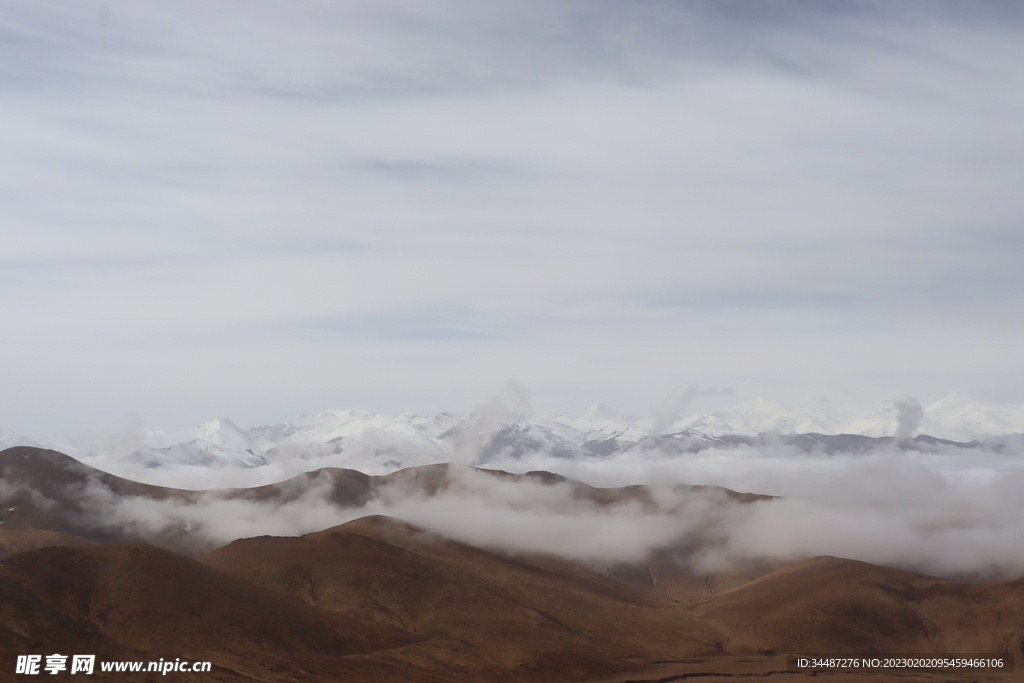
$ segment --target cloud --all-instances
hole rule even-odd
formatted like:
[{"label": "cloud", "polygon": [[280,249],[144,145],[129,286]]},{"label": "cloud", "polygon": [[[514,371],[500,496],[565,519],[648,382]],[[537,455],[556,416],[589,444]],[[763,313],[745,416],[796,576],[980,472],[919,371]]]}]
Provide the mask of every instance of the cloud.
[{"label": "cloud", "polygon": [[170,432],[222,413],[252,424],[335,404],[391,412],[469,411],[475,397],[514,373],[534,386],[536,404],[570,415],[601,399],[634,413],[684,381],[789,399],[836,387],[855,396],[942,395],[952,387],[1000,402],[1018,402],[1021,270],[1020,212],[1021,15],[1007,3],[836,3],[511,2],[483,5],[447,0],[418,3],[110,3],[106,21],[97,21],[97,4],[48,6],[22,0],[9,4],[0,25],[0,80],[7,96],[0,108],[10,138],[0,179],[5,244],[0,365],[8,391],[0,401],[6,427],[44,439],[109,422],[130,409]]},{"label": "cloud", "polygon": [[5,479],[0,479],[0,504],[7,504],[25,495],[27,495],[32,505],[43,510],[50,510],[54,508],[56,503],[41,492],[19,481],[9,481]]},{"label": "cloud", "polygon": [[[1024,575],[1024,475],[1018,443],[996,449],[935,446],[930,452],[903,450],[893,443],[865,453],[811,454],[780,445],[711,449],[695,453],[669,453],[648,446],[607,457],[565,459],[538,451],[488,462],[488,467],[512,472],[551,471],[597,486],[616,487],[644,484],[647,491],[626,490],[610,501],[571,481],[495,476],[454,462],[439,489],[415,470],[392,476],[362,505],[341,508],[331,501],[331,478],[323,474],[305,478],[280,499],[226,498],[214,492],[197,492],[184,498],[118,497],[96,482],[74,493],[89,523],[150,537],[190,534],[201,547],[211,548],[241,537],[261,535],[302,535],[371,514],[390,515],[456,540],[509,553],[550,553],[596,566],[617,562],[642,562],[659,552],[697,571],[712,573],[754,562],[781,565],[818,555],[833,555],[940,576],[977,579]],[[740,504],[717,489],[690,489],[689,484],[723,486],[737,491],[774,495],[773,499]],[[206,470],[212,481],[228,473]],[[15,495],[7,486],[0,497]]]},{"label": "cloud", "polygon": [[[678,482],[724,486],[735,490],[776,495],[777,499],[744,505],[710,505],[703,508],[677,508],[665,537],[701,539],[697,552],[677,556],[700,570],[715,571],[749,561],[765,560],[782,564],[818,555],[833,555],[942,576],[975,578],[1024,574],[1024,530],[1018,522],[1024,512],[1024,470],[1018,461],[1019,451],[999,455],[983,449],[950,450],[931,453],[902,451],[893,446],[863,454],[809,455],[777,447],[722,449],[672,456],[649,450],[584,461],[567,461],[538,454],[517,462],[497,462],[493,466],[511,470],[548,469],[604,486],[644,483],[662,487]],[[645,538],[645,515],[636,513],[631,519],[640,538]]]},{"label": "cloud", "polygon": [[784,562],[815,555],[833,555],[942,576],[956,577],[1017,576],[1024,571],[1024,554],[1020,550],[1024,535],[1019,523],[1022,508],[1016,501],[1024,490],[1024,478],[1019,471],[1010,473],[999,483],[946,479],[908,462],[872,463],[817,482],[817,493],[758,504],[750,514],[730,525],[725,542],[699,559],[706,566],[728,565],[732,559],[762,557]]},{"label": "cloud", "polygon": [[895,436],[900,439],[908,439],[914,435],[924,418],[924,410],[917,400],[912,398],[908,398],[901,401],[893,402],[897,412],[897,420],[898,424]]},{"label": "cloud", "polygon": [[143,538],[151,538],[187,534],[194,537],[199,548],[210,549],[224,545],[236,539],[262,535],[297,536],[335,526],[361,516],[355,509],[338,507],[330,502],[333,480],[324,474],[311,480],[304,481],[305,487],[298,495],[268,502],[246,497],[227,498],[215,493],[200,493],[185,499],[173,497],[159,500],[144,496],[119,496],[98,482],[92,482],[78,492],[77,498],[82,508],[81,521],[92,527],[113,529]]},{"label": "cloud", "polygon": [[470,544],[510,552],[549,553],[585,562],[642,561],[655,549],[671,545],[693,534],[728,505],[724,495],[714,492],[681,495],[665,490],[659,497],[664,507],[647,511],[642,503],[632,500],[606,506],[579,496],[577,488],[568,483],[543,483],[529,479],[510,481],[470,469],[455,469],[453,480],[442,492],[427,496],[411,482],[401,482],[384,487],[378,500],[367,506],[368,510],[401,518],[435,532]]},{"label": "cloud", "polygon": [[507,333],[495,329],[478,313],[460,306],[450,307],[438,306],[434,308],[420,308],[404,311],[392,311],[384,313],[368,313],[345,319],[323,320],[311,322],[308,327],[331,333],[359,335],[381,340],[447,342],[456,343],[496,341],[507,338]]},{"label": "cloud", "polygon": [[506,430],[519,419],[533,412],[530,400],[531,388],[511,377],[506,382],[501,391],[490,399],[478,404],[468,418],[442,434],[440,440],[450,451],[450,461],[455,468],[462,468],[479,464],[483,459],[485,452],[502,430]]},{"label": "cloud", "polygon": [[649,431],[650,435],[655,436],[666,434],[674,424],[689,415],[688,410],[693,400],[700,397],[733,392],[730,388],[720,389],[714,386],[704,389],[694,385],[686,385],[673,391],[666,400],[663,409],[654,412],[654,418]]}]

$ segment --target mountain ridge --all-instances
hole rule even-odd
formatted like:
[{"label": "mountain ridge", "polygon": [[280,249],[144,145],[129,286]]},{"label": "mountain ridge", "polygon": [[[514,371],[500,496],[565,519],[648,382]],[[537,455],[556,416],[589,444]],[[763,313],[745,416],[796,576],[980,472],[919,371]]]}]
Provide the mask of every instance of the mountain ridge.
[{"label": "mountain ridge", "polygon": [[[431,415],[375,415],[363,410],[329,410],[305,415],[296,422],[241,428],[227,418],[217,418],[175,435],[145,430],[123,441],[131,446],[112,446],[102,440],[71,445],[44,445],[86,460],[120,462],[132,467],[159,468],[173,465],[252,468],[276,465],[309,470],[321,466],[341,466],[379,474],[407,467],[464,459],[479,464],[534,452],[574,458],[611,455],[628,450],[672,443],[668,438],[693,443],[693,451],[781,443],[820,452],[834,452],[841,441],[869,443],[852,437],[870,437],[881,447],[898,435],[901,445],[918,436],[917,444],[988,445],[997,450],[1005,439],[1024,438],[1024,406],[990,406],[955,393],[921,408],[919,419],[909,422],[898,401],[883,402],[867,415],[834,418],[812,410],[792,410],[777,401],[754,399],[739,403],[730,410],[677,418],[663,433],[652,434],[653,418],[627,418],[598,403],[579,418],[549,417],[510,413],[497,417],[484,413],[465,416],[444,412]],[[7,431],[1,436],[12,445],[41,445]]]}]

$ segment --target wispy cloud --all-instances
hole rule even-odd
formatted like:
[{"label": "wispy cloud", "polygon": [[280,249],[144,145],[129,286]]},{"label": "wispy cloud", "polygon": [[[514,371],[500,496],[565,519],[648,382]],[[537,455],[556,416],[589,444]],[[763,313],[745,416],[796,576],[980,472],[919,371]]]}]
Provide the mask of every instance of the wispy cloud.
[{"label": "wispy cloud", "polygon": [[[0,403],[5,427],[40,435],[62,424],[104,424],[129,408],[176,429],[224,411],[242,419],[263,410],[250,397],[279,395],[281,413],[313,397],[324,405],[362,404],[389,411],[456,409],[513,373],[535,385],[538,404],[577,413],[598,398],[638,411],[677,384],[731,385],[744,395],[816,392],[830,386],[859,395],[942,395],[954,387],[1002,402],[1020,402],[1019,371],[1020,243],[1024,17],[1014,3],[614,2],[380,2],[74,3],[47,5],[22,0],[8,4],[0,24],[2,262],[1,317],[14,333],[0,334],[0,370],[15,386]],[[283,370],[268,391],[243,359]],[[137,391],[139,362],[147,357],[174,371],[143,373],[150,392]],[[346,333],[288,336],[298,319]],[[460,405],[441,405],[437,386],[462,397]],[[419,341],[430,347],[420,355],[404,348]],[[230,385],[236,398],[211,399]]]},{"label": "wispy cloud", "polygon": [[403,342],[408,341],[449,342],[457,343],[480,342],[506,338],[496,334],[494,323],[466,308],[437,306],[431,308],[366,314],[345,318],[310,321],[303,327],[324,332],[364,336],[369,338]]}]

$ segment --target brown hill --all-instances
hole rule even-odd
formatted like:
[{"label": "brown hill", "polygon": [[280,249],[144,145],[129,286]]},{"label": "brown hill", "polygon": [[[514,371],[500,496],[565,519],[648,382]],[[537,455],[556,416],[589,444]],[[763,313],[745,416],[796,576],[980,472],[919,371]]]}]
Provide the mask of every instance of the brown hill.
[{"label": "brown hill", "polygon": [[97,545],[96,542],[67,533],[35,529],[4,529],[0,526],[0,558],[36,548],[60,546],[87,547]]},{"label": "brown hill", "polygon": [[1024,580],[983,584],[947,580],[845,559],[818,557],[790,566],[698,603],[694,610],[708,622],[729,636],[725,648],[737,653],[772,650],[778,652],[922,653],[1011,652],[1020,655],[1024,633]]},{"label": "brown hill", "polygon": [[[160,543],[160,539],[143,539],[102,523],[102,510],[105,498],[112,496],[120,498],[136,496],[159,500],[174,498],[184,501],[195,500],[194,492],[176,490],[133,482],[95,469],[56,451],[27,447],[15,447],[0,452],[0,519],[3,529],[35,529],[68,534],[101,543],[147,540]],[[164,545],[173,544],[173,539],[166,539]]]},{"label": "brown hill", "polygon": [[294,596],[326,610],[351,614],[402,629],[424,640],[403,650],[402,656],[408,663],[433,670],[442,664],[461,680],[583,680],[641,669],[650,662],[720,654],[720,636],[671,603],[648,597],[587,569],[553,557],[510,557],[434,536],[399,521],[384,517],[369,517],[300,538],[265,537],[240,540],[200,558],[205,563]]},{"label": "brown hill", "polygon": [[268,671],[281,674],[268,680],[382,680],[378,674],[388,667],[378,665],[369,673],[357,656],[403,646],[415,640],[397,629],[349,615],[317,609],[295,599],[172,553],[143,544],[78,548],[46,548],[25,552],[0,560],[0,646],[4,651],[4,674],[13,670],[13,653],[54,652],[96,653],[103,659],[154,660],[161,656],[213,661],[220,680],[264,680]]},{"label": "brown hill", "polygon": [[[1011,652],[1020,658],[1024,600],[1024,580],[985,585],[950,581],[834,558],[815,558],[697,602],[679,603],[638,592],[578,565],[550,556],[507,556],[438,537],[396,520],[373,516],[300,538],[264,537],[240,540],[196,560],[144,545],[44,548],[17,553],[0,561],[0,679],[11,670],[15,653],[97,653],[101,660],[150,660],[168,656],[213,661],[212,681],[587,681],[620,682],[762,678],[773,681],[805,681],[804,674],[786,674],[783,652]],[[1006,681],[1003,674],[906,673],[873,675],[873,681]],[[862,675],[831,675],[833,682],[864,680]]]},{"label": "brown hill", "polygon": [[112,523],[111,506],[119,501],[136,498],[158,501],[171,501],[186,506],[213,498],[287,502],[300,497],[314,486],[324,490],[324,502],[344,507],[363,504],[372,490],[370,476],[351,470],[328,468],[299,475],[289,480],[266,486],[244,489],[226,489],[202,492],[141,484],[95,469],[59,452],[31,447],[15,447],[0,452],[0,529],[34,529],[68,534],[100,543],[145,542],[190,555],[202,554],[216,547],[200,536],[193,535],[183,526],[165,526],[158,532],[146,532],[133,526]]},{"label": "brown hill", "polygon": [[[204,562],[332,611],[354,614],[407,631],[425,640],[402,650],[402,660],[423,669],[449,668],[454,680],[567,680],[648,681],[758,676],[780,681],[803,680],[804,674],[785,674],[784,652],[942,653],[1007,652],[1021,660],[1021,636],[1024,630],[1024,580],[988,585],[949,581],[847,560],[815,558],[702,600],[679,603],[636,592],[576,564],[547,556],[505,556],[437,537],[402,522],[382,517],[369,517],[298,539],[261,538],[237,541],[200,559]],[[1005,674],[916,673],[874,675],[873,681],[1005,680]],[[857,675],[834,674],[832,681],[861,680]]]},{"label": "brown hill", "polygon": [[[385,486],[402,486],[432,495],[461,486],[464,482],[462,475],[468,471],[494,477],[500,480],[516,482],[529,482],[551,485],[561,484],[570,487],[574,498],[587,500],[602,505],[634,502],[653,510],[658,504],[650,488],[641,484],[610,488],[595,487],[554,473],[543,471],[532,471],[520,474],[442,463],[403,469],[380,477],[371,477],[374,488]],[[717,492],[733,502],[746,503],[771,500],[773,496],[737,492],[723,487],[694,485],[676,485],[671,488],[677,493]]]}]

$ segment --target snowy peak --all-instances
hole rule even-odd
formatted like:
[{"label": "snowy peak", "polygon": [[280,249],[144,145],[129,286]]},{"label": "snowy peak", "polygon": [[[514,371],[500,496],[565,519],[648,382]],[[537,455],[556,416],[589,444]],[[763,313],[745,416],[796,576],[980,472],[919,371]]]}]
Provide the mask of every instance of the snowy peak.
[{"label": "snowy peak", "polygon": [[742,402],[720,415],[737,433],[751,435],[770,432],[783,434],[802,433],[820,433],[829,434],[836,433],[836,424],[824,416],[814,411],[793,411],[777,401],[758,398]]},{"label": "snowy peak", "polygon": [[613,438],[628,442],[635,443],[647,436],[652,420],[648,418],[638,419],[616,415],[609,417],[613,412],[600,404],[596,404],[584,416],[577,418],[570,418],[558,415],[547,422],[557,425],[559,429],[568,430],[576,435],[577,442],[581,444],[594,441],[600,441]]},{"label": "snowy peak", "polygon": [[225,418],[218,418],[199,425],[191,431],[194,440],[203,441],[222,449],[246,450],[252,448],[252,442],[249,436],[229,419]]},{"label": "snowy peak", "polygon": [[735,434],[736,430],[720,416],[716,414],[710,414],[702,416],[695,416],[687,418],[673,426],[673,431],[685,431],[691,434],[713,437],[719,437],[728,434]]},{"label": "snowy peak", "polygon": [[0,450],[20,446],[42,447],[40,444],[28,438],[14,432],[6,430],[0,430]]},{"label": "snowy peak", "polygon": [[330,409],[316,413],[305,415],[293,424],[294,429],[299,432],[316,430],[349,423],[353,421],[363,420],[371,416],[368,411],[347,409],[347,410]]},{"label": "snowy peak", "polygon": [[941,438],[963,438],[965,434],[973,438],[980,438],[1024,431],[1024,405],[1010,406],[995,406],[976,401],[965,395],[954,392],[942,399],[926,406],[920,428],[920,432]]},{"label": "snowy peak", "polygon": [[[878,402],[866,415],[828,416],[818,411],[793,408],[776,401],[760,398],[743,401],[727,410],[678,419],[664,435],[650,434],[655,417],[627,418],[598,403],[578,418],[529,416],[512,414],[463,416],[446,412],[423,416],[408,412],[396,416],[376,414],[363,410],[328,410],[306,415],[294,422],[241,429],[228,418],[215,419],[175,435],[152,432],[139,425],[129,433],[96,438],[73,447],[57,446],[60,450],[80,456],[152,467],[171,465],[257,467],[273,464],[303,471],[320,467],[347,467],[369,473],[385,473],[398,468],[456,460],[479,463],[536,452],[567,458],[607,456],[633,449],[670,444],[673,449],[711,448],[763,444],[779,435],[798,445],[802,434],[835,449],[854,439],[890,439],[898,434],[909,440],[916,436],[960,442],[1024,433],[1024,405],[995,406],[973,400],[962,394],[953,394],[922,407],[912,400]],[[15,433],[0,431],[0,447],[40,444]]]},{"label": "snowy peak", "polygon": [[620,421],[624,419],[621,415],[604,404],[600,403],[596,403],[588,409],[578,420],[583,421],[608,420],[613,420]]}]

